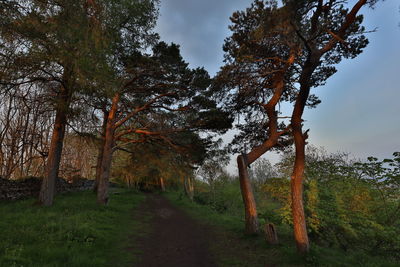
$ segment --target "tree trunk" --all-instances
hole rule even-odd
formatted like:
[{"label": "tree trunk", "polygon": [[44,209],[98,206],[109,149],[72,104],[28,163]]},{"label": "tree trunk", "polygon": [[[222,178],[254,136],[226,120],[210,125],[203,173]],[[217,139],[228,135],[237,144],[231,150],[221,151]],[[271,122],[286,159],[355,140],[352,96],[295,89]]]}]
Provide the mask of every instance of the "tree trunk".
[{"label": "tree trunk", "polygon": [[160,180],[160,188],[162,192],[165,192],[165,188],[164,179],[163,177],[160,177],[159,182]]},{"label": "tree trunk", "polygon": [[239,176],[241,191],[243,199],[245,210],[245,230],[247,234],[254,234],[258,233],[259,229],[257,214],[256,204],[248,172],[247,165],[243,156],[239,155],[237,158],[237,162],[239,171]]},{"label": "tree trunk", "polygon": [[309,241],[306,226],[305,214],[303,204],[303,180],[305,164],[305,147],[307,136],[307,132],[303,134],[302,125],[302,116],[310,90],[310,82],[311,76],[315,68],[315,58],[311,58],[307,61],[308,67],[304,68],[304,71],[300,79],[301,83],[300,91],[296,101],[292,116],[291,124],[295,146],[295,161],[291,180],[292,215],[293,219],[294,236],[298,252],[305,255],[309,250]]},{"label": "tree trunk", "polygon": [[113,149],[115,141],[114,135],[115,131],[115,127],[116,115],[118,108],[119,98],[121,97],[117,93],[113,98],[110,113],[109,111],[106,127],[105,142],[103,152],[103,156],[101,164],[100,180],[99,181],[97,193],[97,200],[98,204],[105,205],[108,203],[109,179],[111,169]]},{"label": "tree trunk", "polygon": [[59,170],[63,146],[65,132],[67,121],[67,114],[69,110],[72,96],[71,84],[72,70],[68,68],[64,68],[61,86],[56,99],[56,115],[53,130],[46,167],[46,173],[43,179],[39,196],[39,203],[44,206],[52,206],[55,193],[55,185]]},{"label": "tree trunk", "polygon": [[193,178],[189,176],[185,178],[184,179],[184,186],[185,192],[188,198],[192,201],[193,201],[194,195],[194,191]]},{"label": "tree trunk", "polygon": [[107,121],[109,113],[106,111],[104,111],[103,121],[102,128],[101,139],[99,143],[98,155],[97,159],[96,168],[96,174],[94,183],[93,187],[93,191],[96,192],[97,192],[100,179],[101,175],[101,166],[103,158],[103,152],[105,145],[105,137],[106,133]]},{"label": "tree trunk", "polygon": [[296,153],[295,159],[295,163],[291,179],[291,183],[292,211],[294,231],[294,236],[298,252],[304,254],[309,251],[309,241],[306,227],[306,223],[304,210],[303,203],[303,180],[305,161],[305,138],[302,132],[301,124],[299,128],[296,124],[293,128],[293,133],[295,141]]},{"label": "tree trunk", "polygon": [[46,174],[42,181],[41,188],[39,196],[39,203],[44,206],[52,206],[55,193],[55,183],[58,176],[59,169],[63,146],[63,142],[64,138],[66,125],[67,121],[67,112],[69,107],[70,101],[70,93],[67,88],[62,88],[59,95],[58,100],[61,102],[57,104],[56,112],[56,116],[53,131],[49,152],[47,160],[46,170]]},{"label": "tree trunk", "polygon": [[279,244],[278,236],[277,233],[275,225],[271,223],[267,223],[265,226],[265,236],[268,243],[272,245],[276,245]]}]

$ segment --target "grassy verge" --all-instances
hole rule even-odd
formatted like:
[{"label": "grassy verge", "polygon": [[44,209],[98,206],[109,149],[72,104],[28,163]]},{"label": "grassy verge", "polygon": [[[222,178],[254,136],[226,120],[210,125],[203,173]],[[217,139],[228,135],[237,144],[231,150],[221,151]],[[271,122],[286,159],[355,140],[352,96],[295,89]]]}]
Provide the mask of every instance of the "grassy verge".
[{"label": "grassy verge", "polygon": [[125,248],[131,246],[129,236],[142,227],[132,219],[132,209],[138,205],[145,197],[140,194],[122,189],[119,193],[113,195],[107,207],[101,207],[96,204],[96,196],[91,192],[85,192],[73,193],[57,196],[53,206],[45,208],[34,205],[34,199],[12,202],[0,202],[0,266],[124,266],[133,261],[133,252]]},{"label": "grassy verge", "polygon": [[190,215],[201,222],[211,226],[212,235],[212,240],[210,247],[213,257],[217,262],[218,266],[302,266],[304,260],[294,253],[294,247],[281,245],[277,246],[271,246],[267,244],[262,236],[248,236],[244,235],[243,230],[244,221],[236,215],[225,213],[218,213],[209,206],[205,205],[200,205],[190,201],[179,192],[169,192],[166,196],[171,202],[185,210]]},{"label": "grassy verge", "polygon": [[383,266],[387,267],[400,265],[380,257],[374,257],[361,252],[354,251],[346,253],[338,249],[320,247],[313,245],[310,253],[305,257],[299,256],[296,252],[292,235],[292,231],[290,227],[286,225],[278,225],[277,227],[280,243],[278,246],[272,246],[267,244],[262,235],[256,236],[247,236],[243,234],[244,221],[242,217],[228,212],[223,213],[219,213],[207,205],[200,205],[190,201],[179,192],[170,192],[165,195],[171,202],[185,210],[190,215],[201,222],[211,226],[213,235],[211,245],[211,251],[219,266],[346,266],[350,267],[357,266]]}]

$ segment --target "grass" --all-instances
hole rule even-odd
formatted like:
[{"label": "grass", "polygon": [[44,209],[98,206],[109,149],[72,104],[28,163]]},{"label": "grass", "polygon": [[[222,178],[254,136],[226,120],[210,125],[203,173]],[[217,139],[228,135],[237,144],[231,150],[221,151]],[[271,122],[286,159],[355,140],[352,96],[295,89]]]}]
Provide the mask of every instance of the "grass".
[{"label": "grass", "polygon": [[372,267],[380,267],[400,266],[400,264],[381,257],[376,257],[366,254],[361,251],[357,251],[345,252],[339,249],[319,247],[313,244],[310,253],[305,257],[298,255],[295,247],[291,228],[286,225],[277,225],[277,228],[280,244],[276,246],[272,246],[267,244],[262,235],[254,236],[247,236],[243,234],[244,222],[243,215],[238,216],[238,212],[231,212],[219,213],[207,205],[202,205],[189,201],[181,192],[170,192],[165,195],[171,202],[180,207],[194,218],[210,226],[213,233],[212,241],[210,245],[211,252],[216,260],[219,266],[336,266],[351,267],[355,266]]},{"label": "grass", "polygon": [[109,206],[103,207],[97,205],[95,195],[91,192],[85,192],[73,193],[57,196],[52,207],[42,207],[34,205],[35,200],[31,199],[13,202],[0,202],[0,266],[125,266],[131,264],[135,260],[132,251],[126,248],[132,246],[130,240],[132,235],[142,226],[133,220],[132,210],[144,199],[143,195],[123,189],[119,189],[118,194],[112,194]]},{"label": "grass", "polygon": [[[139,248],[140,238],[152,231],[149,221],[151,214],[138,214],[133,212],[145,197],[145,195],[123,189],[118,189],[120,193],[112,195],[110,203],[107,207],[97,206],[95,195],[91,192],[70,193],[56,197],[54,206],[45,208],[35,205],[35,200],[31,199],[13,202],[0,202],[0,266],[132,266],[142,256]],[[355,251],[346,253],[337,249],[319,247],[314,245],[311,251],[307,257],[302,257],[296,254],[290,226],[284,225],[278,225],[278,230],[280,245],[276,246],[271,246],[267,244],[262,235],[256,236],[247,236],[243,234],[243,216],[240,211],[219,213],[207,205],[200,205],[190,201],[179,192],[170,192],[165,195],[173,203],[187,212],[191,216],[209,227],[211,235],[210,252],[219,266],[363,266],[400,266],[383,258],[373,257],[364,253]]]}]

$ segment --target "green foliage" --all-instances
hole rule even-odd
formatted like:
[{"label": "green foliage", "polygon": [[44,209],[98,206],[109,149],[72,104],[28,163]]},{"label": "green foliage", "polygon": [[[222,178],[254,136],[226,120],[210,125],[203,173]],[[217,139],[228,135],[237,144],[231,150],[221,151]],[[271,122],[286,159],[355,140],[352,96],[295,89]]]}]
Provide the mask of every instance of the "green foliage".
[{"label": "green foliage", "polygon": [[72,193],[59,196],[54,206],[45,208],[33,205],[33,200],[0,203],[0,212],[1,216],[0,225],[1,238],[0,243],[0,266],[106,266],[115,264],[119,266],[124,266],[132,263],[132,253],[126,249],[129,244],[128,235],[138,231],[139,224],[132,222],[131,211],[144,197],[131,191],[118,189],[119,193],[114,196],[108,207],[99,206],[95,204],[95,196],[92,192]]},{"label": "green foliage", "polygon": [[[338,247],[346,251],[364,251],[373,255],[383,255],[393,259],[399,259],[400,255],[399,231],[400,219],[400,189],[398,181],[399,173],[398,163],[399,159],[398,153],[394,153],[394,158],[380,161],[371,157],[365,162],[354,162],[347,160],[345,155],[339,153],[329,155],[325,152],[311,147],[309,150],[306,167],[306,182],[304,186],[305,206],[308,231],[312,240],[321,246],[330,247]],[[262,189],[280,204],[277,210],[281,223],[291,225],[292,221],[291,215],[290,182],[286,175],[279,178],[267,180]],[[281,175],[286,174],[286,168],[293,159],[293,154],[287,153],[280,164]]]}]

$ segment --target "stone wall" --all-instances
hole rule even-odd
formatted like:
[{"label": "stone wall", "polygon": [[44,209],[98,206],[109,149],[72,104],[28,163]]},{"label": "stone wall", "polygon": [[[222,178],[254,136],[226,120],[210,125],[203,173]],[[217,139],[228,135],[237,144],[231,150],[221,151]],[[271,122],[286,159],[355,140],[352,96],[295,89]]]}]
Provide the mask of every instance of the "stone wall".
[{"label": "stone wall", "polygon": [[[24,198],[33,197],[37,198],[39,194],[41,183],[41,179],[37,178],[30,178],[22,180],[17,181],[4,179],[0,178],[0,200],[15,200]],[[64,179],[58,178],[56,185],[56,189],[57,193],[71,192],[88,190],[92,189],[94,180],[79,179],[75,179],[73,183],[67,183]]]}]

